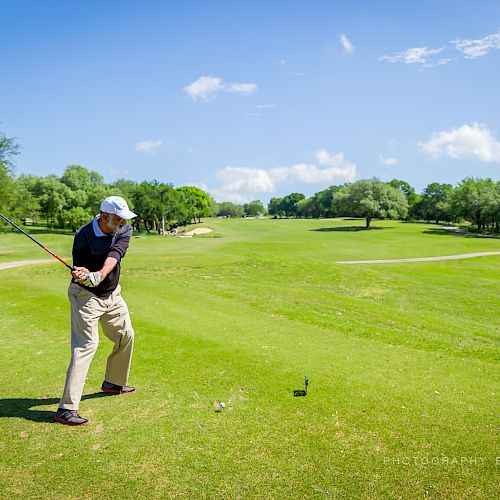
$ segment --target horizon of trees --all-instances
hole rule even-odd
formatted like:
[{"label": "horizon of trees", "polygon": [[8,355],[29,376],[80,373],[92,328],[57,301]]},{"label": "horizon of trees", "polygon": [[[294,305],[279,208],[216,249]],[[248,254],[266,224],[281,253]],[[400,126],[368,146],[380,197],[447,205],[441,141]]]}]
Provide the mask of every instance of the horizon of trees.
[{"label": "horizon of trees", "polygon": [[357,217],[364,218],[368,229],[373,218],[389,219],[422,220],[429,222],[459,223],[463,221],[470,223],[480,232],[500,232],[500,182],[496,182],[489,178],[485,179],[468,177],[461,181],[454,187],[450,184],[431,183],[419,194],[405,181],[396,178],[388,182],[383,182],[377,179],[365,179],[339,186],[332,186],[306,199],[301,193],[293,193],[281,198],[271,198],[269,205],[269,214],[278,218],[283,217],[323,218],[332,217]]},{"label": "horizon of trees", "polygon": [[14,157],[19,153],[19,145],[12,139],[0,132],[0,212],[18,222],[30,220],[39,222],[43,220],[48,228],[69,228],[74,231],[94,217],[99,211],[100,203],[106,196],[117,195],[126,199],[130,207],[139,216],[132,222],[136,229],[163,233],[178,226],[201,221],[202,217],[214,216],[225,217],[255,216],[269,214],[277,218],[290,217],[305,218],[364,217],[366,228],[370,228],[372,219],[424,220],[430,222],[469,222],[479,231],[500,232],[500,183],[489,179],[467,177],[455,186],[432,182],[419,194],[404,180],[394,179],[387,183],[375,178],[331,186],[307,198],[301,193],[291,193],[285,196],[271,198],[267,207],[259,200],[238,204],[227,201],[218,203],[206,192],[196,186],[184,186],[176,188],[170,183],[165,184],[156,180],[138,182],[122,178],[107,185],[99,173],[78,165],[68,165],[61,177],[52,174],[43,177],[24,174],[16,177]]}]

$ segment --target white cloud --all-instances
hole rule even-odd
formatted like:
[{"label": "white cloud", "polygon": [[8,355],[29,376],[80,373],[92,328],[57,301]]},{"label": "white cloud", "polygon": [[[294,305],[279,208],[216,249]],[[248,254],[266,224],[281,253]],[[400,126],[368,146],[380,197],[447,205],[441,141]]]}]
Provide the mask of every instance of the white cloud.
[{"label": "white cloud", "polygon": [[281,59],[279,62],[280,65],[285,66],[287,64],[287,60],[285,59]]},{"label": "white cloud", "polygon": [[135,149],[138,152],[143,152],[151,154],[153,154],[160,148],[162,144],[162,140],[146,140],[144,141],[136,142]]},{"label": "white cloud", "polygon": [[250,196],[247,194],[241,194],[235,191],[227,190],[223,188],[211,188],[213,189],[204,190],[208,193],[218,202],[222,202],[226,201],[234,203],[241,204],[247,203],[257,198]]},{"label": "white cloud", "polygon": [[339,40],[343,47],[346,52],[346,53],[351,54],[354,52],[354,47],[351,42],[348,38],[343,32],[339,37]]},{"label": "white cloud", "polygon": [[195,101],[202,99],[206,101],[213,99],[214,95],[222,90],[222,79],[218,77],[204,76],[201,77],[184,88],[184,92],[185,92]]},{"label": "white cloud", "polygon": [[257,108],[261,109],[270,108],[274,108],[278,106],[275,104],[259,104],[258,103]]},{"label": "white cloud", "polygon": [[430,68],[445,65],[453,61],[453,58],[442,58],[435,62],[424,65],[425,67]]},{"label": "white cloud", "polygon": [[475,123],[467,124],[457,128],[434,133],[428,141],[419,144],[420,149],[423,153],[432,158],[437,158],[443,156],[447,156],[454,159],[477,159],[484,162],[500,162],[500,142],[496,140],[486,125]]},{"label": "white cloud", "polygon": [[289,74],[292,76],[304,76],[304,72],[290,72]]},{"label": "white cloud", "polygon": [[216,177],[223,182],[223,189],[227,191],[257,193],[268,193],[275,190],[274,184],[268,171],[263,169],[234,167],[227,167],[217,172]]},{"label": "white cloud", "polygon": [[[402,52],[397,53],[391,56],[387,55],[382,56],[380,60],[391,62],[402,62],[406,64],[418,64],[427,65],[430,57],[434,55],[443,51],[445,47],[436,49],[430,49],[426,47],[415,47]],[[445,61],[445,59],[441,59],[441,61]],[[441,64],[446,64],[442,62]]]},{"label": "white cloud", "polygon": [[384,164],[389,166],[393,166],[397,164],[400,161],[396,158],[392,157],[385,158],[381,153],[379,156],[379,160]]},{"label": "white cloud", "polygon": [[474,59],[485,56],[491,50],[500,49],[500,32],[495,34],[491,34],[481,39],[477,39],[473,40],[469,39],[456,39],[451,42],[457,50],[464,54],[465,58],[470,59]]},{"label": "white cloud", "polygon": [[257,91],[257,85],[253,83],[239,83],[235,82],[231,83],[224,83],[221,77],[202,76],[190,84],[184,87],[183,91],[194,101],[201,99],[205,101],[209,101],[214,99],[216,94],[220,92],[236,93],[248,95]]},{"label": "white cloud", "polygon": [[426,47],[419,47],[411,48],[393,55],[385,55],[379,58],[383,61],[394,62],[401,62],[407,64],[419,64],[426,68],[431,68],[445,65],[457,59],[457,57],[447,57],[436,60],[435,55],[440,53],[445,50],[457,50],[465,59],[476,59],[485,56],[492,50],[500,49],[500,33],[494,33],[479,39],[456,39],[451,41],[449,46],[435,49],[431,49]]},{"label": "white cloud", "polygon": [[239,203],[251,201],[261,194],[274,193],[280,183],[292,181],[314,184],[329,184],[354,180],[356,176],[356,165],[345,160],[343,153],[331,154],[323,148],[315,153],[318,165],[314,164],[303,163],[285,167],[279,167],[268,169],[263,169],[239,167],[227,167],[217,172],[216,176],[222,184],[220,187],[208,190],[218,201],[231,201]]},{"label": "white cloud", "polygon": [[257,85],[252,83],[231,83],[223,86],[223,90],[230,93],[250,94],[257,91]]},{"label": "white cloud", "polygon": [[297,164],[291,167],[285,167],[271,170],[270,172],[272,177],[275,176],[279,179],[288,180],[295,180],[302,182],[314,184],[325,183],[331,183],[341,181],[349,181],[354,179],[356,171],[355,165],[347,166],[347,165],[335,167],[321,168],[313,164]]}]

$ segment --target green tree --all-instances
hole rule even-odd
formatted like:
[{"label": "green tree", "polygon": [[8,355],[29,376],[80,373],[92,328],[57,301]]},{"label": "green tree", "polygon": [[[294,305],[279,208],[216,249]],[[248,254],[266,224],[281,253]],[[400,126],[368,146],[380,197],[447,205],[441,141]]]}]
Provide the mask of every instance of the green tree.
[{"label": "green tree", "polygon": [[69,226],[74,232],[83,225],[93,218],[93,214],[89,210],[84,208],[80,206],[76,206],[64,211],[62,216],[64,219],[64,226]]},{"label": "green tree", "polygon": [[89,190],[96,185],[103,183],[101,175],[93,171],[92,173],[84,167],[79,165],[68,165],[66,168],[60,180],[73,191],[80,190]]},{"label": "green tree", "polygon": [[188,213],[187,208],[183,202],[182,194],[174,188],[172,184],[165,184],[161,183],[156,186],[155,201],[156,211],[160,213],[161,227],[161,234],[165,234],[166,227],[170,228],[178,222],[184,222],[185,219]]},{"label": "green tree", "polygon": [[419,210],[421,217],[428,221],[434,220],[438,224],[440,220],[444,220],[448,221],[452,220],[451,203],[451,199],[453,188],[451,184],[442,184],[435,182],[430,184],[423,190]]},{"label": "green tree", "polygon": [[297,217],[312,218],[319,217],[320,209],[317,198],[313,196],[307,199],[300,200],[297,204]]},{"label": "green tree", "polygon": [[391,186],[376,179],[369,180],[361,180],[346,186],[337,193],[338,207],[348,215],[365,218],[366,224],[366,229],[370,228],[371,220],[375,218],[386,218],[393,219],[406,217],[408,208],[408,203],[404,194],[399,190]]},{"label": "green tree", "polygon": [[214,198],[210,197],[211,203],[210,201],[211,214],[214,215],[218,215],[219,209],[219,205],[217,201]]},{"label": "green tree", "polygon": [[15,164],[14,158],[19,154],[20,149],[20,145],[16,142],[15,138],[10,138],[6,137],[4,133],[0,132],[0,163],[12,171],[14,170]]},{"label": "green tree", "polygon": [[37,221],[39,214],[40,206],[37,199],[31,192],[29,188],[29,184],[27,181],[27,176],[21,174],[15,182],[15,187],[11,194],[11,210],[10,212],[14,219],[20,221],[28,218]]},{"label": "green tree", "polygon": [[284,213],[281,208],[281,203],[283,199],[284,198],[272,197],[268,204],[268,212],[270,215],[274,215],[276,217],[280,217],[284,216]]},{"label": "green tree", "polygon": [[287,217],[296,216],[298,215],[297,205],[300,201],[305,199],[304,195],[300,193],[292,193],[285,196],[281,201],[279,207],[281,212],[283,212]]},{"label": "green tree", "polygon": [[183,194],[191,219],[195,222],[201,222],[201,217],[207,217],[211,215],[211,198],[206,192],[199,188],[194,186],[184,186],[176,189]]},{"label": "green tree", "polygon": [[31,184],[29,188],[32,195],[37,199],[40,206],[40,214],[45,217],[48,227],[53,227],[55,222],[63,219],[62,214],[63,210],[71,203],[72,195],[71,189],[66,185],[60,181],[58,177],[54,175],[50,175],[45,177],[35,178],[35,182]]},{"label": "green tree", "polygon": [[103,178],[98,172],[90,171],[84,167],[79,165],[69,165],[65,170],[60,180],[64,184],[71,190],[71,194],[68,198],[66,207],[67,209],[79,207],[84,208],[94,214],[99,213],[102,200],[111,195],[120,195],[120,191],[112,186],[108,186],[103,182]]},{"label": "green tree", "polygon": [[[16,197],[15,166],[14,157],[19,154],[20,147],[16,142],[14,138],[9,138],[0,132],[0,211],[6,215],[18,219],[13,209],[16,205],[15,201]],[[3,226],[3,218],[1,223]]]},{"label": "green tree", "polygon": [[491,179],[482,179],[466,178],[460,182],[453,194],[452,204],[455,214],[476,225],[479,231],[486,229],[487,230],[497,226],[500,201],[499,190],[497,184]]},{"label": "green tree", "polygon": [[259,200],[255,200],[251,202],[244,204],[243,208],[246,215],[256,217],[254,216],[262,215],[266,213],[266,210],[264,204]]},{"label": "green tree", "polygon": [[332,217],[336,217],[336,208],[334,205],[334,198],[335,194],[342,189],[342,186],[338,186],[332,185],[326,189],[318,192],[306,200],[299,201],[297,205],[297,212],[300,217],[315,218]]},{"label": "green tree", "polygon": [[496,200],[494,212],[493,211],[494,219],[495,231],[500,233],[500,181],[496,181],[496,190],[495,198]]},{"label": "green tree", "polygon": [[[10,211],[12,204],[12,192],[14,188],[15,184],[14,175],[12,171],[4,164],[0,163],[0,210],[2,213],[10,215]],[[3,218],[2,223],[3,225]]]},{"label": "green tree", "polygon": [[219,206],[219,210],[217,215],[224,217],[242,217],[244,213],[243,206],[230,202],[222,202],[218,204]]},{"label": "green tree", "polygon": [[130,207],[132,200],[132,194],[138,184],[134,181],[121,178],[117,180],[110,185],[111,190],[119,194],[116,195],[123,197],[126,200]]},{"label": "green tree", "polygon": [[416,193],[414,188],[410,184],[405,181],[398,179],[392,179],[388,184],[393,187],[399,190],[406,196],[408,204],[408,213],[410,217],[412,217],[414,205],[420,200],[420,196]]},{"label": "green tree", "polygon": [[[171,184],[165,184],[153,179],[151,182],[145,181],[137,185],[131,195],[134,205],[134,209],[138,216],[139,220],[143,222],[144,226],[148,232],[152,229],[160,233],[164,233],[166,229],[179,223],[183,224],[190,221],[190,216],[185,201],[183,193],[174,188]],[[139,221],[136,221],[136,227],[140,228]]]},{"label": "green tree", "polygon": [[141,220],[147,232],[149,232],[153,223],[154,206],[153,201],[155,188],[153,184],[147,181],[144,181],[136,186],[131,196],[134,204],[135,213],[137,214],[136,227],[140,230],[140,222]]}]

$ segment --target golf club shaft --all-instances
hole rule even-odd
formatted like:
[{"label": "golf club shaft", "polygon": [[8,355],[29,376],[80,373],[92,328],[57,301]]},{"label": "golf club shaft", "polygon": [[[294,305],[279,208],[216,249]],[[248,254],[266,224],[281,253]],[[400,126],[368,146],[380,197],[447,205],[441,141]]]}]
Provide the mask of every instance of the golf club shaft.
[{"label": "golf club shaft", "polygon": [[54,257],[71,270],[73,270],[73,266],[69,265],[65,260],[61,258],[30,235],[17,225],[4,215],[0,213],[0,217],[1,217],[14,227],[20,231],[41,247],[51,255]]}]

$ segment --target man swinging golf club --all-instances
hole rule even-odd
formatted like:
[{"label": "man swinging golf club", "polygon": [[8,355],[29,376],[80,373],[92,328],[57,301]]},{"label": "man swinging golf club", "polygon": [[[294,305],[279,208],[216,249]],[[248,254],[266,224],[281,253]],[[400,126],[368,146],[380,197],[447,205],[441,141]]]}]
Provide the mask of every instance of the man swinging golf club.
[{"label": "man swinging golf club", "polygon": [[128,308],[120,293],[121,287],[119,283],[121,259],[125,256],[133,230],[132,226],[125,222],[137,216],[129,210],[126,200],[117,196],[110,196],[103,201],[100,208],[101,213],[77,231],[74,239],[72,280],[68,289],[71,311],[71,346],[72,352],[64,389],[54,421],[72,426],[89,424],[88,420],[78,415],[78,410],[87,373],[92,359],[97,349],[99,337],[98,332],[98,320],[105,335],[114,343],[114,348],[108,358],[105,376],[101,390],[108,393],[127,394],[135,392],[135,388],[127,385],[133,349],[134,335]]}]

